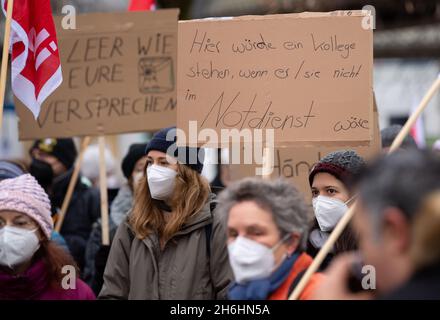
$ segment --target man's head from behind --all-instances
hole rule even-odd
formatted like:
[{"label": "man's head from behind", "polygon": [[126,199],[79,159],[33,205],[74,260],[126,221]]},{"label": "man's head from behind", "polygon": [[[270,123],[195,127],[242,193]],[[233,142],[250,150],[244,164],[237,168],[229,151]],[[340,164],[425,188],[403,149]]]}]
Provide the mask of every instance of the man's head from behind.
[{"label": "man's head from behind", "polygon": [[426,202],[436,192],[440,191],[440,158],[431,153],[414,150],[398,151],[388,156],[384,156],[376,160],[360,173],[356,180],[356,186],[359,193],[359,206],[353,222],[360,235],[360,247],[366,263],[372,265],[376,268],[377,288],[381,293],[387,293],[403,284],[417,268],[422,267],[423,259],[414,255],[414,247],[418,246],[418,251],[422,256],[433,255],[433,247],[420,248],[420,234],[423,234],[422,225],[428,225],[424,217],[424,224],[420,224],[420,217],[424,216],[423,211],[426,206]]},{"label": "man's head from behind", "polygon": [[[401,130],[403,126],[395,124],[381,130],[381,137],[382,151],[387,152],[391,146],[393,142]],[[411,135],[407,135],[402,142],[400,149],[416,149],[418,148],[417,144],[414,139]]]}]

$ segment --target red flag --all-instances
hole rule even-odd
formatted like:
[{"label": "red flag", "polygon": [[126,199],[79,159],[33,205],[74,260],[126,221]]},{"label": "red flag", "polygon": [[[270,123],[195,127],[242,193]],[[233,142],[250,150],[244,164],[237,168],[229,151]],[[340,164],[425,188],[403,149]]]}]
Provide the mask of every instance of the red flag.
[{"label": "red flag", "polygon": [[155,10],[156,8],[155,4],[155,0],[131,0],[128,9],[128,11],[134,11]]},{"label": "red flag", "polygon": [[[421,114],[413,126],[410,130],[410,134],[414,139],[418,147],[422,149],[426,147],[425,130],[423,115],[424,114]],[[408,115],[410,116],[416,111],[418,104],[417,94],[413,94],[413,101],[410,114]]]},{"label": "red flag", "polygon": [[[61,66],[55,28],[51,11],[50,0],[20,0],[14,1],[11,25],[11,75],[12,89],[14,94],[25,106],[31,110],[36,119],[39,114],[41,105],[46,98],[62,83],[62,77]],[[2,8],[6,16],[7,0],[2,0]]]},{"label": "red flag", "polygon": [[420,115],[413,127],[410,130],[410,134],[414,139],[418,147],[422,149],[426,147],[425,133],[424,122],[422,116],[423,115]]}]

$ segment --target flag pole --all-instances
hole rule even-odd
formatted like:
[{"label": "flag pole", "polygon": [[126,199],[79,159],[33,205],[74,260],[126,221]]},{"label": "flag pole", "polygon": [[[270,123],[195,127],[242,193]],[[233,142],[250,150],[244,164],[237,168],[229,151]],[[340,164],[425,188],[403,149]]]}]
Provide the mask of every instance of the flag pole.
[{"label": "flag pole", "polygon": [[404,126],[394,140],[390,148],[391,152],[397,149],[402,143],[405,138],[408,134],[415,123],[434,95],[440,88],[440,75],[439,75],[428,91],[415,111],[411,115],[407,121]]},{"label": "flag pole", "polygon": [[7,10],[4,36],[3,47],[2,60],[0,78],[0,129],[2,128],[3,118],[3,112],[5,93],[8,64],[9,53],[10,39],[10,35],[12,16],[13,6],[14,0],[9,0],[7,4]]},{"label": "flag pole", "polygon": [[[297,300],[312,276],[318,269],[327,255],[332,249],[337,239],[338,239],[349,223],[356,210],[357,202],[356,200],[344,215],[338,223],[323,246],[320,250],[307,270],[289,297],[289,300]],[[433,96],[440,88],[440,74],[439,76],[427,92],[417,108],[411,115],[394,140],[388,152],[389,155],[400,147],[404,139],[409,133],[411,128],[426,107]]]},{"label": "flag pole", "polygon": [[100,172],[99,173],[100,189],[101,211],[102,238],[102,245],[110,245],[109,236],[109,226],[108,205],[107,182],[106,170],[105,155],[105,137],[101,135],[98,137],[99,149],[99,168]]},{"label": "flag pole", "polygon": [[77,182],[81,166],[85,150],[88,146],[90,142],[91,138],[87,135],[83,140],[81,146],[80,152],[77,160],[75,164],[74,170],[69,182],[68,188],[62,204],[62,206],[58,218],[56,222],[55,229],[56,232],[60,232],[63,222],[73,194],[73,192]]}]

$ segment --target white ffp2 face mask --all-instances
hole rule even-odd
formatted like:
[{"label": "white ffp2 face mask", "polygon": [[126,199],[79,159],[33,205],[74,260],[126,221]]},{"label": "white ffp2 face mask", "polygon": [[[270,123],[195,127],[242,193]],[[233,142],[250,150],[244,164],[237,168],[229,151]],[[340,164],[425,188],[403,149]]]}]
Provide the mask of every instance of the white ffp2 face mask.
[{"label": "white ffp2 face mask", "polygon": [[4,226],[0,231],[0,265],[6,266],[12,269],[13,267],[18,265],[31,259],[40,246],[39,240],[35,232],[38,229],[32,230],[28,230],[10,226]]},{"label": "white ffp2 face mask", "polygon": [[175,179],[178,173],[173,169],[157,165],[152,165],[147,168],[147,174],[148,184],[151,196],[153,199],[162,200],[167,200],[172,194],[174,190],[175,183]]},{"label": "white ffp2 face mask", "polygon": [[313,207],[315,215],[321,231],[326,232],[333,230],[333,229],[345,213],[347,212],[348,208],[347,204],[342,201],[338,199],[324,196],[318,196],[312,200]]},{"label": "white ffp2 face mask", "polygon": [[244,283],[248,281],[266,278],[274,271],[275,265],[275,259],[273,253],[285,239],[280,240],[275,246],[271,248],[242,236],[238,236],[233,242],[228,245],[229,258],[236,282],[240,283]]}]

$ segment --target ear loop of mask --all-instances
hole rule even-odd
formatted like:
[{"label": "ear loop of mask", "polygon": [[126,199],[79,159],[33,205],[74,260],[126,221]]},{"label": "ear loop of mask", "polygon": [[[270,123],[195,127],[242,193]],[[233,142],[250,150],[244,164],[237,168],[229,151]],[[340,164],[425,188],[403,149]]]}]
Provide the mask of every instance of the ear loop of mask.
[{"label": "ear loop of mask", "polygon": [[[285,236],[281,238],[279,242],[273,246],[271,250],[273,251],[271,252],[275,252],[275,250],[277,250],[281,244],[288,240],[292,235],[290,234],[286,234]],[[286,253],[284,258],[292,256],[290,254]]]}]

